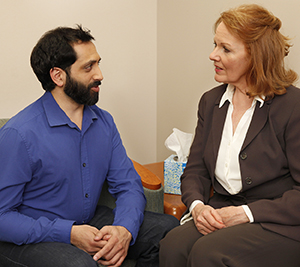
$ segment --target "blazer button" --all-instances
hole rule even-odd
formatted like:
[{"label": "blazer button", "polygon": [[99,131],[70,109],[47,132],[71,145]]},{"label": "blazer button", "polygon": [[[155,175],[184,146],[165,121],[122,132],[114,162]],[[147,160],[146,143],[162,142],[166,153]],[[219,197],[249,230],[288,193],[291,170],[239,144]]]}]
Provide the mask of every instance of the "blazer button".
[{"label": "blazer button", "polygon": [[251,185],[252,183],[252,178],[250,177],[246,177],[245,180],[247,185]]},{"label": "blazer button", "polygon": [[240,157],[243,161],[244,160],[247,158],[247,153],[246,152],[242,152],[240,155]]}]

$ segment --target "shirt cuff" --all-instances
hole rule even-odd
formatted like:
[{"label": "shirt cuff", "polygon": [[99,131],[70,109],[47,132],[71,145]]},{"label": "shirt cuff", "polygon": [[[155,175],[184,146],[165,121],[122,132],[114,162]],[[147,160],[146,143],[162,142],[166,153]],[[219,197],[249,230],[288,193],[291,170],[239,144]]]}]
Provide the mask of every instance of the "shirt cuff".
[{"label": "shirt cuff", "polygon": [[203,202],[199,200],[194,200],[196,201],[193,201],[189,209],[190,214],[191,213],[195,206],[200,203],[203,204],[205,204]]},{"label": "shirt cuff", "polygon": [[249,207],[247,206],[249,205],[242,205],[243,208],[251,224],[252,223],[254,222],[254,219],[251,211]]},{"label": "shirt cuff", "polygon": [[189,213],[186,214],[181,218],[180,223],[182,225],[187,222],[191,220],[192,220],[192,216],[191,213],[195,206],[200,203],[204,204],[203,202],[199,200],[194,200],[196,201],[193,201],[189,209]]}]

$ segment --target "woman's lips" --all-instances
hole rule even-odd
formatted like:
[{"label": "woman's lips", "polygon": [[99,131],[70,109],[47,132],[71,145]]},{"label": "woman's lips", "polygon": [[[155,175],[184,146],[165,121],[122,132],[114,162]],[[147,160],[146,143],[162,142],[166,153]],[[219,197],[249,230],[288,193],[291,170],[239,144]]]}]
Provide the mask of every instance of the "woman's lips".
[{"label": "woman's lips", "polygon": [[218,72],[222,71],[223,69],[218,66],[215,65],[215,71]]}]

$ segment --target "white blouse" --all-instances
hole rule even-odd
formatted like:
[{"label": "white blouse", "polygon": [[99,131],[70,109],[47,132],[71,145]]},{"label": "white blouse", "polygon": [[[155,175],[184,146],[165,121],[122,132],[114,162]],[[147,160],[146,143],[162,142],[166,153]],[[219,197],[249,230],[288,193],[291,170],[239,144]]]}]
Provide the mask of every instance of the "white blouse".
[{"label": "white blouse", "polygon": [[[251,121],[257,101],[260,101],[260,107],[264,105],[264,100],[259,97],[254,97],[251,107],[243,114],[233,135],[232,118],[233,107],[232,100],[235,88],[233,85],[228,85],[226,90],[221,99],[219,106],[220,109],[226,101],[230,101],[224,126],[215,169],[215,176],[218,181],[230,194],[234,195],[241,191],[242,185],[239,161],[239,154]],[[192,203],[189,209],[190,212],[181,219],[181,225],[192,219],[191,212],[194,207],[199,203],[203,203],[202,201],[197,200]],[[251,223],[254,221],[251,211],[247,205],[243,205],[244,210]]]}]

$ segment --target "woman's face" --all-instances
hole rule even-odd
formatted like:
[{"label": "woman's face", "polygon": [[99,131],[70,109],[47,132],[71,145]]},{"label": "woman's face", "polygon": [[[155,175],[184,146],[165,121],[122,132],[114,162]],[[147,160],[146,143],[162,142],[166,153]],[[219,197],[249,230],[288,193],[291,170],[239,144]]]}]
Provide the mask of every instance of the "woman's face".
[{"label": "woman's face", "polygon": [[214,43],[215,47],[213,51],[209,57],[214,62],[215,70],[215,81],[223,83],[229,83],[240,88],[244,88],[247,86],[246,79],[246,74],[248,69],[250,57],[242,40],[234,36],[229,32],[227,28],[222,21],[217,28],[216,33],[214,39]]}]

